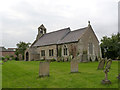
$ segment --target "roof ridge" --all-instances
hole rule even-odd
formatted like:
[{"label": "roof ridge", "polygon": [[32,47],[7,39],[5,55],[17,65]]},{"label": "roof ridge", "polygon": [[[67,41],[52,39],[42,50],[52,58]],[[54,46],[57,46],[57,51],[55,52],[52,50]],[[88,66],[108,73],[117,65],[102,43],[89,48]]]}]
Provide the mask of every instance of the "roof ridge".
[{"label": "roof ridge", "polygon": [[45,34],[50,34],[56,32],[57,32],[68,29],[70,30],[70,27],[66,28],[65,28],[54,31],[44,34],[47,35]]},{"label": "roof ridge", "polygon": [[77,29],[70,32],[73,32],[86,29],[87,28],[89,27],[85,27],[83,28]]},{"label": "roof ridge", "polygon": [[58,40],[57,44],[68,35],[71,31],[70,31],[64,35],[60,40]]}]

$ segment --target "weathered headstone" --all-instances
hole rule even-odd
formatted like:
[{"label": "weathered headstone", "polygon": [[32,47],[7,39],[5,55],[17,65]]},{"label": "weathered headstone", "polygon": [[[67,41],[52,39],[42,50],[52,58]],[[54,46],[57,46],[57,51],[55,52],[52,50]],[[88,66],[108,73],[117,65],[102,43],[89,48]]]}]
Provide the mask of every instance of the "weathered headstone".
[{"label": "weathered headstone", "polygon": [[21,60],[23,59],[22,54],[19,54],[18,56],[20,61]]},{"label": "weathered headstone", "polygon": [[9,60],[12,60],[12,58],[11,56]]},{"label": "weathered headstone", "polygon": [[82,57],[82,62],[88,62],[88,55],[87,54],[83,54]]},{"label": "weathered headstone", "polygon": [[71,73],[78,72],[78,61],[74,59],[72,60],[71,61]]},{"label": "weathered headstone", "polygon": [[39,77],[49,76],[49,63],[51,62],[40,62],[39,69]]},{"label": "weathered headstone", "polygon": [[109,70],[110,68],[112,63],[112,59],[108,59],[106,65],[108,68]]},{"label": "weathered headstone", "polygon": [[102,80],[102,84],[111,84],[111,82],[112,81],[108,80],[108,74],[110,67],[112,63],[112,60],[110,58],[107,62],[104,72],[105,72],[105,78],[106,79]]},{"label": "weathered headstone", "polygon": [[105,59],[101,59],[98,66],[98,69],[104,69],[105,61]]}]

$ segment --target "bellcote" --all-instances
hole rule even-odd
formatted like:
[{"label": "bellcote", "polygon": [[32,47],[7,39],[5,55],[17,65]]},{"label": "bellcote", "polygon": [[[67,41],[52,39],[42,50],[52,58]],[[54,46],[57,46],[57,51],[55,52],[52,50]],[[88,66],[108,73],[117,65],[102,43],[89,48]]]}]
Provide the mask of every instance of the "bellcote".
[{"label": "bellcote", "polygon": [[42,25],[41,24],[39,28],[38,26],[38,34],[36,39],[38,40],[42,35],[46,34],[46,29],[43,24]]},{"label": "bellcote", "polygon": [[38,28],[38,35],[40,33],[41,34],[45,34],[46,33],[46,29],[43,24],[39,27]]}]

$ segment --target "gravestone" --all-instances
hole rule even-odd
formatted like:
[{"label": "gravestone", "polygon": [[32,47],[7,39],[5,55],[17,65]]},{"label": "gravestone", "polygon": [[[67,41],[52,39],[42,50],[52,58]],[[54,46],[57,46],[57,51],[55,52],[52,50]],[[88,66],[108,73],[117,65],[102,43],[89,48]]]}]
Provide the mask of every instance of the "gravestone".
[{"label": "gravestone", "polygon": [[12,60],[12,58],[11,56],[9,60]]},{"label": "gravestone", "polygon": [[106,65],[108,68],[109,70],[110,68],[112,63],[112,59],[108,59]]},{"label": "gravestone", "polygon": [[18,56],[20,61],[21,60],[23,59],[22,54],[19,54]]},{"label": "gravestone", "polygon": [[74,59],[72,60],[71,61],[71,73],[78,72],[78,61]]},{"label": "gravestone", "polygon": [[82,57],[82,62],[88,62],[88,55],[87,54],[83,54]]},{"label": "gravestone", "polygon": [[105,74],[105,78],[106,79],[102,80],[102,84],[111,84],[111,82],[112,81],[108,80],[108,74],[110,67],[112,63],[112,61],[113,60],[109,59],[106,64],[105,71],[104,69]]},{"label": "gravestone", "polygon": [[40,62],[39,69],[39,77],[49,76],[49,63],[51,62]]},{"label": "gravestone", "polygon": [[105,59],[101,59],[98,66],[98,71],[100,69],[104,69],[105,61]]}]

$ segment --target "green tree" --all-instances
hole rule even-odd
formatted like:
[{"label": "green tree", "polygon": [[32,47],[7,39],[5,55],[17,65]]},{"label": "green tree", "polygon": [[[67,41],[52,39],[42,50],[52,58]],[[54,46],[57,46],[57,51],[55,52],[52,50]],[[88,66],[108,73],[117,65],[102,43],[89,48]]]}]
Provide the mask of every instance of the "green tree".
[{"label": "green tree", "polygon": [[20,42],[16,44],[17,48],[15,53],[17,56],[17,58],[20,53],[23,57],[24,60],[24,53],[27,48],[29,48],[30,43]]},{"label": "green tree", "polygon": [[112,34],[112,36],[110,37],[104,36],[101,40],[101,44],[100,44],[102,52],[102,57],[105,58],[105,57],[113,59],[120,58],[120,33],[116,33],[118,34]]}]

